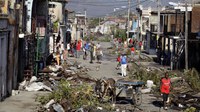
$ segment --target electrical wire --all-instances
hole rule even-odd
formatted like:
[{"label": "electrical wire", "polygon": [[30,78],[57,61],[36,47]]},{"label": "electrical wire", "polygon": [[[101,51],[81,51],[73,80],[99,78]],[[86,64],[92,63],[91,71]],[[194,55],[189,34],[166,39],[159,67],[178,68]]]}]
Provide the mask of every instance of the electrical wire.
[{"label": "electrical wire", "polygon": [[[95,1],[91,2],[86,2],[74,1],[70,1],[69,3],[81,5],[95,6],[109,6],[120,5],[124,5],[122,6],[129,4],[127,2],[129,1],[123,1],[109,2],[93,2]],[[134,1],[136,0],[132,0]]]},{"label": "electrical wire", "polygon": [[[80,5],[95,6],[107,7],[110,6],[120,5],[120,4],[114,4],[118,2],[105,2],[108,3],[114,3],[112,5],[110,4],[94,4],[95,3],[99,3],[101,2],[93,2],[93,4],[89,4],[87,4],[83,2],[73,1],[74,2],[71,1],[68,2],[70,3],[71,2],[71,3]],[[114,12],[113,12],[98,16],[99,17],[101,17],[109,15],[115,15],[121,13],[122,13],[128,9],[128,7],[124,8],[120,10],[118,10]],[[130,9],[132,10],[133,8],[137,8],[135,7],[139,5],[138,4],[136,1],[133,5],[132,3]],[[140,4],[142,4],[149,1],[150,0],[143,0],[145,1],[141,1]],[[127,4],[125,5],[121,5],[122,6],[127,6],[128,5],[127,1],[117,1],[120,2],[124,2]],[[92,3],[90,2],[89,2],[87,3]],[[103,2],[102,3],[106,3],[104,2]],[[83,4],[80,4],[81,3]]]},{"label": "electrical wire", "polygon": [[[127,10],[128,8],[127,8],[117,11],[109,13],[109,14],[113,14],[119,12]],[[136,8],[135,7],[139,5],[137,4],[133,5],[129,8]],[[141,4],[147,2],[149,0],[145,0],[141,2],[139,3]]]},{"label": "electrical wire", "polygon": [[[109,1],[105,2],[93,1],[88,2],[86,1],[84,2],[80,1],[76,1],[72,0],[74,1],[69,1],[69,3],[106,3],[104,4],[111,3],[127,3],[128,1],[129,0],[121,1],[111,1],[107,2]],[[136,0],[131,0],[134,1]]]}]

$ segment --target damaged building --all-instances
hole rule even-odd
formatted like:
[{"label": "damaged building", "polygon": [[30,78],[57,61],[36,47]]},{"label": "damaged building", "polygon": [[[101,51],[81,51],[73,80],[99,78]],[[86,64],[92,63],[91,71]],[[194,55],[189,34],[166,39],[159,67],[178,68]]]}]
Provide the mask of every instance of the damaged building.
[{"label": "damaged building", "polygon": [[[169,7],[162,11],[161,10],[160,23],[160,33],[161,31],[160,38],[156,38],[157,33],[156,35],[157,30],[155,31],[154,32],[152,25],[149,32],[150,33],[150,37],[154,37],[155,38],[157,42],[156,46],[157,50],[157,57],[158,57],[156,61],[161,64],[165,66],[170,66],[171,69],[184,69],[185,67],[185,16],[185,11],[181,11],[180,9],[169,8]],[[192,10],[188,10],[188,60],[188,64],[189,68],[195,68],[198,70],[200,70],[199,66],[200,62],[199,56],[200,54],[198,48],[199,50],[199,36],[200,28],[199,30],[200,24],[200,20],[198,19],[200,16],[199,17],[200,6],[199,4],[195,4],[191,9]],[[152,11],[150,16],[155,16],[157,19],[157,11]],[[151,42],[150,40],[150,44],[151,46]]]},{"label": "damaged building", "polygon": [[[49,1],[47,0],[0,0],[0,53],[0,100],[2,100],[8,96],[12,95],[12,89],[18,89],[18,83],[22,81],[25,77],[30,77],[33,75],[37,75],[38,70],[46,66],[46,60],[49,54],[49,37],[52,36],[51,26],[52,24],[50,20],[49,13]],[[65,4],[68,2],[65,0],[52,0],[55,2],[60,2],[63,10],[65,10]],[[63,15],[65,22],[60,23],[62,27],[65,30],[67,26],[66,25],[67,17],[64,13]]]},{"label": "damaged building", "polygon": [[19,16],[19,7],[20,9],[19,1],[15,0],[0,0],[0,44],[0,100],[2,101],[6,97],[12,93],[12,90],[17,88],[18,68],[18,42]]}]

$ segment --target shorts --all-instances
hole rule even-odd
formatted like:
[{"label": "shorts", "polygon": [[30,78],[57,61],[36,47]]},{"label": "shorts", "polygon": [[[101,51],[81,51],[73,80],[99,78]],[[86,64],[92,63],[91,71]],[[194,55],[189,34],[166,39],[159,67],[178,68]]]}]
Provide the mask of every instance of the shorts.
[{"label": "shorts", "polygon": [[163,101],[167,101],[168,99],[169,94],[163,93]]}]

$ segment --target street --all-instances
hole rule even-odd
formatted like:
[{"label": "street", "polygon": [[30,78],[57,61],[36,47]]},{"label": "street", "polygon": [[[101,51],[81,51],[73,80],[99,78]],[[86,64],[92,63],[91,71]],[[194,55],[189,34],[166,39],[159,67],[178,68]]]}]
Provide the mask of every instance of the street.
[{"label": "street", "polygon": [[165,0],[0,0],[0,112],[166,112],[200,112],[200,18],[200,0],[175,0],[171,1]]},{"label": "street", "polygon": [[[120,74],[121,71],[116,69],[117,64],[116,60],[117,56],[116,54],[110,54],[107,49],[107,48],[111,47],[111,44],[108,42],[102,42],[101,44],[103,48],[103,51],[104,55],[101,64],[95,62],[95,60],[93,64],[89,63],[89,60],[83,60],[82,55],[79,59],[70,56],[69,61],[73,62],[75,61],[82,64],[80,64],[80,65],[90,69],[87,73],[89,75],[94,78],[104,78],[102,77],[109,78],[113,78],[116,80],[123,78]],[[12,96],[8,98],[4,101],[0,103],[0,112],[14,112],[12,111],[21,112],[33,112],[37,110],[38,108],[39,102],[35,102],[36,96],[44,94],[46,94],[49,92],[36,91],[38,92],[33,92],[19,91],[19,94],[15,95],[17,96]],[[124,110],[129,111],[127,110],[133,111],[133,110],[137,112],[160,112],[165,111],[161,108],[161,104],[162,99],[157,98],[152,94],[142,94],[142,103],[141,105],[136,107],[129,103],[124,103],[119,101],[116,103],[116,107],[120,108],[120,112]],[[169,109],[168,111],[171,112],[171,111],[175,112],[177,111],[173,110]],[[155,62],[154,65],[156,65],[158,66]],[[132,64],[130,63],[129,63],[130,65]]]}]

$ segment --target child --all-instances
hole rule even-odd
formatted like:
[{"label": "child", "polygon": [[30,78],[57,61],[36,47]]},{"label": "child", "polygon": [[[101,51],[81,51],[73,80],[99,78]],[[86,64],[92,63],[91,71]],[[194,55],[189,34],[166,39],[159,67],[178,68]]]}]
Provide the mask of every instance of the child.
[{"label": "child", "polygon": [[117,60],[118,63],[116,69],[118,70],[121,64],[121,62],[120,64],[121,60],[120,55],[118,55]]},{"label": "child", "polygon": [[131,55],[133,59],[135,53],[135,49],[132,45],[131,50]]}]

